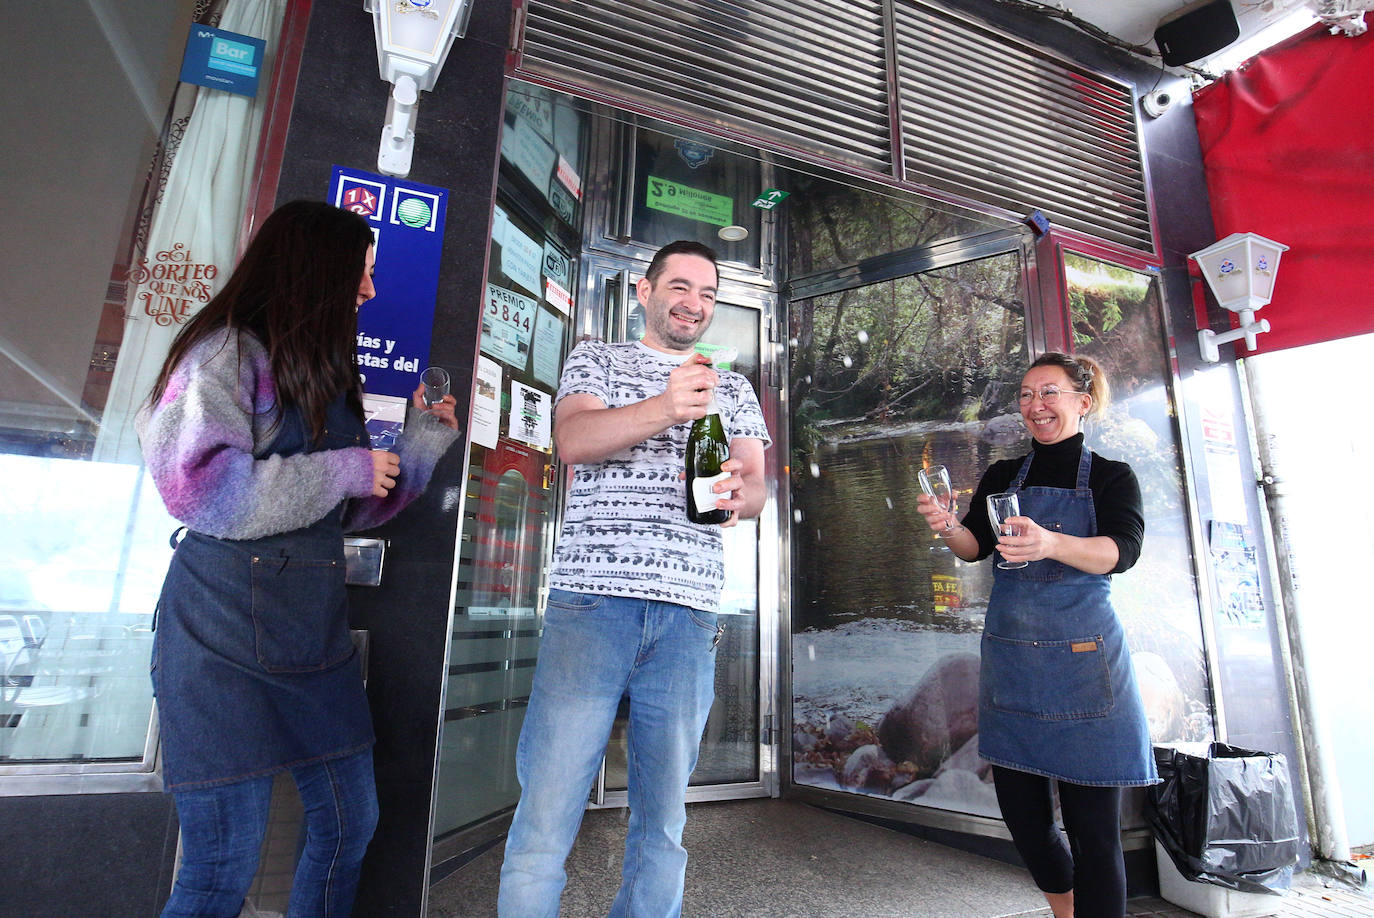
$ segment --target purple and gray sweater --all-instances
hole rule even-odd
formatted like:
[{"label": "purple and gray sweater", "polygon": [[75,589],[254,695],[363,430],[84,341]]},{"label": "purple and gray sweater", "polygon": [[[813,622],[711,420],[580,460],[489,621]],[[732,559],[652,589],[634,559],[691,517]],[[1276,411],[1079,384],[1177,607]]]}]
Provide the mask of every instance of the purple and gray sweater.
[{"label": "purple and gray sweater", "polygon": [[170,514],[189,528],[218,538],[244,540],[292,531],[315,523],[346,498],[343,530],[352,532],[377,526],[391,518],[423,491],[439,458],[459,435],[428,414],[412,410],[394,451],[399,455],[401,472],[395,488],[384,498],[372,497],[373,465],[369,448],[355,447],[288,456],[264,455],[276,434],[277,400],[266,349],[252,334],[226,331],[208,337],[185,355],[170,378],[159,404],[142,408],[135,421],[145,461]]}]

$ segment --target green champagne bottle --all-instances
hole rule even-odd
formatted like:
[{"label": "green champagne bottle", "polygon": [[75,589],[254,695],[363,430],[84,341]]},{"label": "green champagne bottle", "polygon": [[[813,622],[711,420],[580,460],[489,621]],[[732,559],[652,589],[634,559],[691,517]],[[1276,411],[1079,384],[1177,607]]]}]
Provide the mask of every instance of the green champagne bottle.
[{"label": "green champagne bottle", "polygon": [[688,518],[694,523],[714,525],[726,522],[731,511],[715,507],[716,499],[726,495],[714,493],[711,488],[714,483],[730,476],[721,470],[721,466],[729,457],[729,449],[720,415],[719,408],[713,388],[705,417],[693,421],[686,446],[687,500]]}]

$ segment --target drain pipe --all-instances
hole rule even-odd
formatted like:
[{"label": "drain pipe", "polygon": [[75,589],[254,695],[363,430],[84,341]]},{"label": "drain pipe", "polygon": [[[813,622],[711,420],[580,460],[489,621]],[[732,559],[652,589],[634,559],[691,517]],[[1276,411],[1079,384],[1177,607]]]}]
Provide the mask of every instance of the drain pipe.
[{"label": "drain pipe", "polygon": [[1287,649],[1282,655],[1299,724],[1297,743],[1300,752],[1309,806],[1309,837],[1318,856],[1327,860],[1350,863],[1351,854],[1337,769],[1332,755],[1328,729],[1310,679],[1307,648],[1309,644],[1301,609],[1302,593],[1296,573],[1288,537],[1282,459],[1266,422],[1262,380],[1247,372],[1243,360],[1236,363],[1242,378],[1245,408],[1254,441],[1252,445],[1259,462],[1259,485],[1263,490],[1270,531],[1271,567],[1277,567],[1276,583],[1281,597],[1282,637],[1286,637]]}]

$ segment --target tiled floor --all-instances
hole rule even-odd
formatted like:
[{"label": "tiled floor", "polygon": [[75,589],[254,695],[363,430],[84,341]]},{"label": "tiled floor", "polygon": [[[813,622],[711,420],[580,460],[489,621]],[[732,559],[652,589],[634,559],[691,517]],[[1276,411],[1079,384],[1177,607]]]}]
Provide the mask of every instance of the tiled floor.
[{"label": "tiled floor", "polygon": [[[690,852],[683,918],[1048,918],[1051,914],[1023,869],[788,800],[745,800],[690,806],[684,843]],[[625,825],[625,810],[589,811],[569,862],[561,918],[599,918],[606,915],[618,884]],[[499,845],[430,888],[428,918],[485,918],[493,916],[502,849]],[[1374,918],[1374,896],[1309,871],[1296,877],[1291,893],[1275,901],[1279,918]],[[1156,898],[1138,898],[1130,901],[1127,914],[1136,918],[1195,918],[1195,914]]]}]

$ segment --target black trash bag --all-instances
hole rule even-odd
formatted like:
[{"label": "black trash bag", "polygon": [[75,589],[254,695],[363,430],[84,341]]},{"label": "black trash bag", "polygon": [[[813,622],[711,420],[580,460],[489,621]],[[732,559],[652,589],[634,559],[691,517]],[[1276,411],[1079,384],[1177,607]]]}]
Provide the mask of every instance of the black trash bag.
[{"label": "black trash bag", "polygon": [[1280,894],[1288,890],[1299,855],[1299,833],[1290,777],[1285,757],[1213,742],[1206,757],[1187,754],[1169,747],[1155,747],[1155,757],[1162,783],[1150,787],[1144,813],[1156,837],[1185,878],[1246,892]]}]

